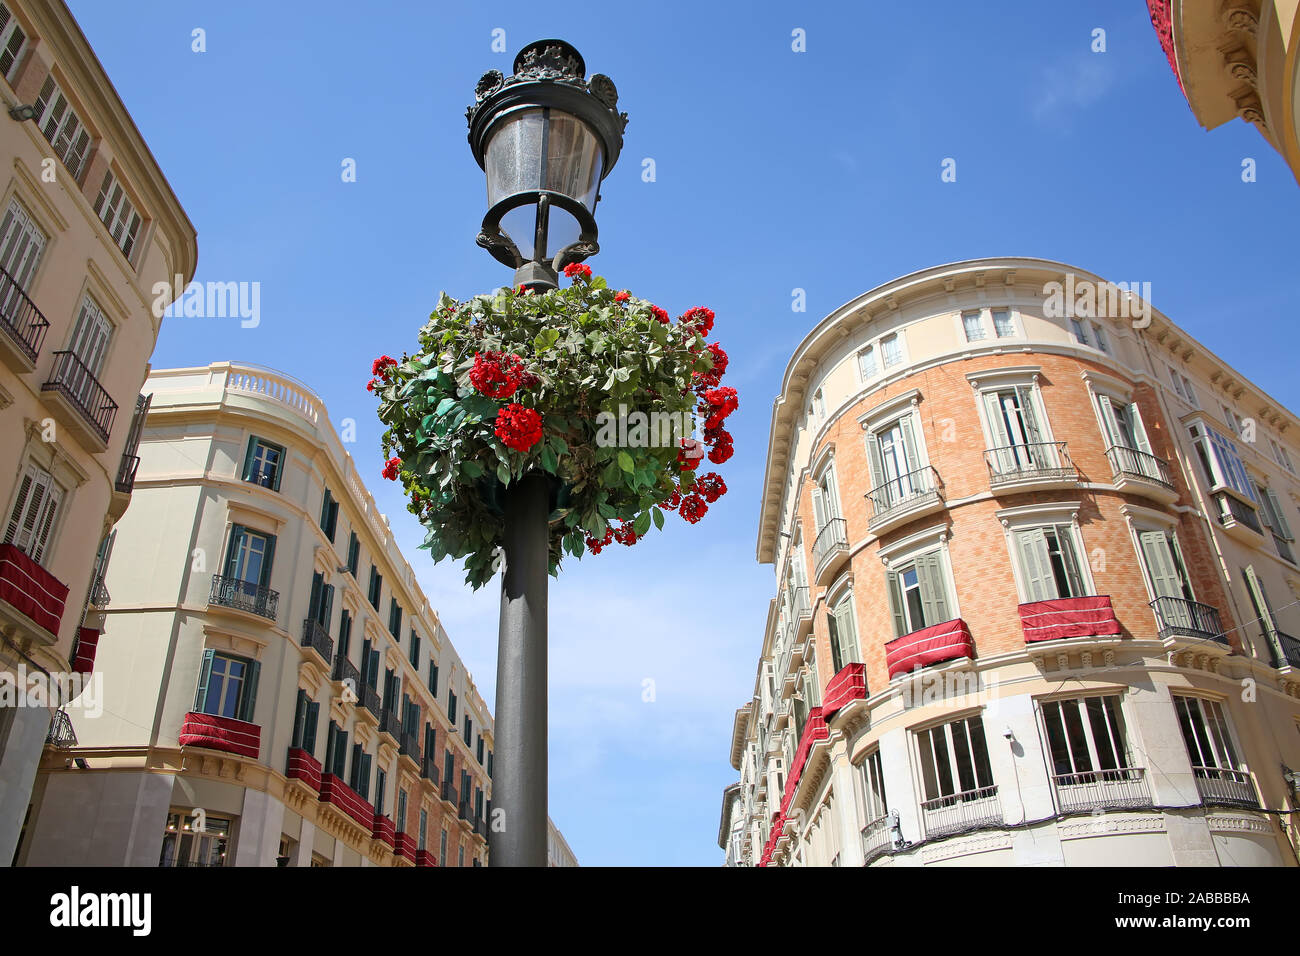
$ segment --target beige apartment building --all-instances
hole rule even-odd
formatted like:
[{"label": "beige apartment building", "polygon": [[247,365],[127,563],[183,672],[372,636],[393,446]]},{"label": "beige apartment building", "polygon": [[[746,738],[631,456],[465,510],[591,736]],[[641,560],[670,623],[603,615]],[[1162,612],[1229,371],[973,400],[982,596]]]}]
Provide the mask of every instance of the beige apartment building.
[{"label": "beige apartment building", "polygon": [[562,834],[552,820],[548,817],[548,834],[547,838],[548,854],[548,867],[575,867],[579,865],[575,855]]},{"label": "beige apartment building", "polygon": [[[139,396],[162,320],[154,311],[154,283],[193,276],[197,253],[195,230],[72,16],[60,0],[1,0],[0,5],[0,93],[6,115],[0,122],[0,437],[0,497],[5,523],[0,550],[0,691],[9,703],[0,705],[0,863],[12,861],[63,677],[87,671],[93,659],[105,593],[97,573],[114,525],[131,501],[141,404]],[[48,690],[27,696],[34,682]]]},{"label": "beige apartment building", "polygon": [[1151,307],[1145,287],[1125,289],[1067,264],[1032,258],[996,258],[942,265],[888,282],[838,308],[807,334],[788,364],[773,410],[756,554],[777,573],[750,700],[736,711],[729,756],[740,780],[725,791],[718,838],[730,865],[934,866],[943,865],[1296,865],[1300,713],[1300,579],[1294,529],[1300,526],[1300,420]]},{"label": "beige apartment building", "polygon": [[486,862],[493,744],[491,716],[317,396],[289,376],[255,366],[221,362],[207,367],[153,371],[144,386],[152,397],[140,442],[133,506],[120,523],[106,576],[110,597],[94,666],[104,697],[91,711],[85,695],[65,709],[77,742],[47,747],[19,860],[23,864],[230,866],[480,865]]},{"label": "beige apartment building", "polygon": [[1205,129],[1214,129],[1235,118],[1254,124],[1266,141],[1281,154],[1296,177],[1300,181],[1300,5],[1294,0],[1147,0],[1152,22],[1173,73],[1194,115]]}]

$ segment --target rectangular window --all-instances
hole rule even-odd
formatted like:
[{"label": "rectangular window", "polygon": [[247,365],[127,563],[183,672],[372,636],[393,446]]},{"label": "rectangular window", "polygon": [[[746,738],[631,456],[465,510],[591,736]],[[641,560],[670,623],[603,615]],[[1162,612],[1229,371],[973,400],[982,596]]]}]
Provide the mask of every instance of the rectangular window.
[{"label": "rectangular window", "polygon": [[985,339],[986,335],[980,311],[962,312],[962,322],[967,343]]},{"label": "rectangular window", "polygon": [[253,721],[260,666],[257,661],[216,652],[212,649],[205,649],[201,667],[199,685],[195,707],[195,712],[247,721]]},{"label": "rectangular window", "polygon": [[6,528],[4,540],[5,544],[13,544],[41,566],[45,566],[57,518],[63,499],[63,494],[50,473],[30,463],[24,470]]},{"label": "rectangular window", "polygon": [[159,867],[219,867],[224,865],[231,831],[231,819],[211,816],[206,817],[203,830],[198,830],[196,817],[183,812],[173,812],[168,814],[168,825],[163,837]]},{"label": "rectangular window", "polygon": [[319,703],[310,699],[306,690],[299,688],[297,696],[293,731],[290,747],[301,749],[314,756],[316,737],[319,718]]},{"label": "rectangular window", "polygon": [[398,790],[396,809],[396,829],[400,832],[407,832],[406,826],[407,806],[408,801],[407,792],[403,789]]},{"label": "rectangular window", "polygon": [[1072,335],[1076,343],[1087,346],[1091,344],[1089,340],[1086,326],[1080,319],[1072,317],[1069,320]]},{"label": "rectangular window", "polygon": [[243,480],[275,491],[279,490],[285,455],[284,447],[266,441],[255,436],[250,436],[242,476]]},{"label": "rectangular window", "polygon": [[1291,459],[1285,447],[1270,436],[1268,439],[1274,460],[1289,472],[1294,474],[1294,467]]},{"label": "rectangular window", "polygon": [[386,779],[387,775],[385,770],[381,768],[376,768],[375,773],[375,796],[374,807],[376,815],[383,815],[384,813],[386,790]]},{"label": "rectangular window", "polygon": [[880,347],[882,352],[884,368],[889,368],[903,362],[902,348],[898,334],[894,333],[885,337],[880,340]]},{"label": "rectangular window", "polygon": [[829,628],[834,671],[838,674],[848,664],[862,662],[859,648],[851,590],[828,613],[827,619]]},{"label": "rectangular window", "polygon": [[85,295],[81,307],[68,347],[86,369],[79,382],[73,383],[74,392],[86,407],[91,407],[90,392],[98,384],[93,380],[98,378],[102,372],[113,331],[112,325],[90,296]]},{"label": "rectangular window", "polygon": [[346,762],[348,748],[348,733],[332,720],[328,728],[326,752],[323,771],[343,779],[345,774]]},{"label": "rectangular window", "polygon": [[1256,501],[1254,489],[1233,441],[1202,422],[1196,422],[1188,426],[1201,468],[1212,489],[1222,487],[1229,487],[1250,501]]},{"label": "rectangular window", "polygon": [[1009,309],[994,309],[991,313],[993,320],[996,335],[998,338],[1011,337],[1016,334],[1015,325]]},{"label": "rectangular window", "polygon": [[466,714],[463,721],[463,738],[467,747],[471,745],[472,739],[472,721],[470,715]]},{"label": "rectangular window", "polygon": [[359,540],[354,530],[350,535],[347,559],[347,566],[348,570],[355,578],[357,574],[359,563]]},{"label": "rectangular window", "polygon": [[399,644],[403,612],[395,597],[390,597],[390,609],[388,627],[390,633]]},{"label": "rectangular window", "polygon": [[90,142],[90,135],[51,73],[46,79],[34,104],[36,124],[75,180],[79,183],[86,152]]},{"label": "rectangular window", "polygon": [[369,601],[374,609],[378,612],[382,589],[382,576],[377,570],[376,566],[372,564],[370,571],[368,595]]},{"label": "rectangular window", "polygon": [[921,476],[920,451],[916,437],[913,416],[909,413],[868,435],[868,451],[873,486],[871,497],[874,512],[880,513],[930,489],[929,482]]},{"label": "rectangular window", "polygon": [[478,734],[476,745],[476,758],[481,767],[484,763],[484,756],[485,746],[483,737]]},{"label": "rectangular window", "polygon": [[412,629],[410,633],[410,641],[409,658],[410,662],[418,671],[420,658],[421,640],[420,636]]},{"label": "rectangular window", "polygon": [[335,590],[333,585],[324,584],[322,574],[318,572],[313,574],[309,603],[308,618],[321,626],[328,633],[332,619],[332,608]]},{"label": "rectangular window", "polygon": [[321,528],[332,543],[335,539],[339,502],[334,499],[327,487],[324,492],[319,523]]},{"label": "rectangular window", "polygon": [[1254,487],[1261,505],[1261,514],[1274,540],[1279,556],[1291,563],[1295,564],[1295,557],[1290,544],[1295,540],[1282,509],[1281,501],[1272,488],[1265,487],[1256,483]]},{"label": "rectangular window", "polygon": [[457,706],[457,698],[454,692],[449,689],[448,700],[448,714],[449,720],[454,727],[456,722]]},{"label": "rectangular window", "polygon": [[[1130,764],[1118,695],[1107,695],[1048,701],[1042,703],[1042,715],[1055,776],[1091,775],[1092,780],[1106,779],[1098,772],[1128,768]],[[1075,779],[1066,782],[1073,784],[1088,782]]]},{"label": "rectangular window", "polygon": [[113,241],[130,261],[137,242],[143,219],[110,169],[105,176],[93,205],[94,211],[106,227]]},{"label": "rectangular window", "polygon": [[350,635],[352,627],[352,616],[350,611],[345,608],[341,611],[340,625],[335,658],[347,658],[350,648]]},{"label": "rectangular window", "polygon": [[1088,593],[1080,570],[1073,529],[1070,525],[1058,524],[1016,531],[1014,537],[1027,602],[1032,602],[1082,596]]},{"label": "rectangular window", "polygon": [[246,585],[241,590],[250,597],[257,597],[258,589],[269,586],[274,555],[275,537],[235,524],[232,528],[227,550],[226,575],[231,581]]},{"label": "rectangular window", "polygon": [[1109,354],[1110,348],[1107,336],[1102,325],[1093,321],[1091,325],[1094,338],[1097,348],[1103,352]]},{"label": "rectangular window", "polygon": [[1215,700],[1175,694],[1174,699],[1181,731],[1199,791],[1206,802],[1258,806],[1258,799],[1246,765],[1239,755],[1222,704]]},{"label": "rectangular window", "polygon": [[426,846],[428,815],[427,809],[421,808],[419,816],[419,824],[417,849],[420,851],[426,851]]},{"label": "rectangular window", "polygon": [[12,83],[15,77],[15,69],[26,42],[27,36],[7,4],[0,3],[0,74]]},{"label": "rectangular window", "polygon": [[[982,718],[975,715],[920,732],[916,735],[923,791],[927,833],[934,835],[986,822],[985,815],[1000,817],[1000,808],[996,808],[996,791],[991,770]],[[986,802],[984,810],[972,815],[965,805]]]},{"label": "rectangular window", "polygon": [[447,866],[446,859],[447,845],[448,835],[447,831],[444,827],[441,831],[440,844],[440,850],[438,860],[443,866]]},{"label": "rectangular window", "polygon": [[1190,380],[1186,376],[1182,376],[1183,390],[1184,396],[1189,404],[1195,408],[1199,408],[1199,400]]},{"label": "rectangular window", "polygon": [[[35,222],[25,208],[15,199],[11,199],[0,226],[0,267],[20,290],[29,291],[32,280],[48,240],[47,235]],[[0,308],[5,316],[16,316],[21,305],[20,298],[13,289],[5,288],[0,298]]]},{"label": "rectangular window", "polygon": [[817,419],[824,419],[826,414],[826,409],[825,402],[822,390],[818,389],[814,394],[811,406],[811,412]]},{"label": "rectangular window", "polygon": [[1193,601],[1192,590],[1178,544],[1176,534],[1171,531],[1142,531],[1138,536],[1144,566],[1155,598],[1171,598],[1177,601]]},{"label": "rectangular window", "polygon": [[943,555],[940,549],[926,553],[890,569],[887,573],[887,584],[896,638],[929,626],[950,620]]},{"label": "rectangular window", "polygon": [[1020,472],[1042,470],[1057,467],[1055,447],[1045,442],[1033,385],[1022,385],[982,393],[983,405],[993,447],[990,451],[991,467],[996,469],[998,475],[1008,475]]},{"label": "rectangular window", "polygon": [[869,345],[858,352],[858,364],[861,377],[864,382],[875,376],[878,370],[875,348]]},{"label": "rectangular window", "polygon": [[436,698],[438,693],[438,687],[439,669],[437,664],[431,659],[429,663],[428,688],[432,695]]}]

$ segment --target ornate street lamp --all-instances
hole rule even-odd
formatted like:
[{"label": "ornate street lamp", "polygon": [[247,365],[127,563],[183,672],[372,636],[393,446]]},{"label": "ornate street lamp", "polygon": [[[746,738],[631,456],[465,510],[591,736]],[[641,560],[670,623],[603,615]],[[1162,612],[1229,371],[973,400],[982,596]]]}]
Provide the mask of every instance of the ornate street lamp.
[{"label": "ornate street lamp", "polygon": [[599,252],[594,214],[601,182],[616,165],[628,116],[617,111],[617,91],[610,77],[598,73],[585,80],[585,63],[576,48],[561,40],[549,39],[528,44],[515,58],[512,76],[504,77],[498,70],[487,71],[478,82],[475,102],[467,111],[470,147],[486,175],[489,208],[476,241],[499,261],[515,269],[515,284],[539,289],[556,288],[558,271]]},{"label": "ornate street lamp", "polygon": [[[559,271],[598,252],[595,212],[601,182],[617,162],[627,117],[617,111],[617,91],[610,78],[597,74],[586,80],[584,60],[573,46],[561,40],[539,40],[520,50],[509,78],[494,70],[484,74],[476,88],[476,103],[467,110],[470,146],[486,174],[489,208],[476,241],[497,259],[516,270],[513,283],[540,291],[557,288]],[[502,493],[504,566],[500,611],[494,735],[496,743],[492,795],[493,819],[489,831],[491,866],[547,866],[547,602],[550,531],[548,521],[558,489],[546,474],[536,470],[509,484]]]}]

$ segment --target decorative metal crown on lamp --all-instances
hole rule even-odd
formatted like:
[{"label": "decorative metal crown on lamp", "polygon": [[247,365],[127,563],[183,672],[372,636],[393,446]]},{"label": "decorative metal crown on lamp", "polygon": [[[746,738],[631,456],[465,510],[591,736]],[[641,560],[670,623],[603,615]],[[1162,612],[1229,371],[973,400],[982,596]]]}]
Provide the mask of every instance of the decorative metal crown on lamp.
[{"label": "decorative metal crown on lamp", "polygon": [[617,91],[611,78],[599,73],[586,80],[584,60],[575,48],[563,40],[549,39],[528,44],[515,58],[512,77],[493,69],[482,76],[475,89],[476,102],[468,108],[469,142],[477,161],[486,173],[489,208],[476,241],[502,263],[516,269],[515,284],[536,288],[555,288],[561,269],[599,252],[595,214],[600,184],[617,162],[628,115],[617,111]]}]

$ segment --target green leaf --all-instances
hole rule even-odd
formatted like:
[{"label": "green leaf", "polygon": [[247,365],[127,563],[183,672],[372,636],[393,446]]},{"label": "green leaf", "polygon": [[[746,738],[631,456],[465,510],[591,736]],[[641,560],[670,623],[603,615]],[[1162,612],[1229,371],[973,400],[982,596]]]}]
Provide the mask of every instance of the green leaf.
[{"label": "green leaf", "polygon": [[552,474],[556,473],[558,461],[554,452],[549,446],[543,448],[541,455],[541,462],[544,469]]},{"label": "green leaf", "polygon": [[620,450],[617,456],[617,462],[619,467],[625,472],[632,473],[634,470],[634,465],[632,457],[626,451]]},{"label": "green leaf", "polygon": [[607,280],[602,276],[594,276],[592,280],[589,282],[589,286],[594,289],[603,289],[607,288]]},{"label": "green leaf", "polygon": [[510,468],[504,463],[499,463],[496,472],[498,480],[504,485],[508,485],[510,480]]},{"label": "green leaf", "polygon": [[468,479],[473,480],[482,476],[486,472],[483,466],[480,462],[473,460],[466,460],[460,464],[461,473]]},{"label": "green leaf", "polygon": [[665,516],[659,507],[652,507],[651,512],[656,528],[662,531],[665,521]]},{"label": "green leaf", "polygon": [[545,351],[553,347],[558,340],[560,335],[559,329],[549,328],[544,330],[536,336],[533,342],[534,348],[539,352]]},{"label": "green leaf", "polygon": [[441,400],[437,406],[434,414],[438,416],[444,415],[453,407],[457,404],[456,399],[448,397]]},{"label": "green leaf", "polygon": [[651,523],[651,514],[648,512],[642,512],[636,518],[634,524],[634,530],[638,537],[645,535],[648,531]]}]

